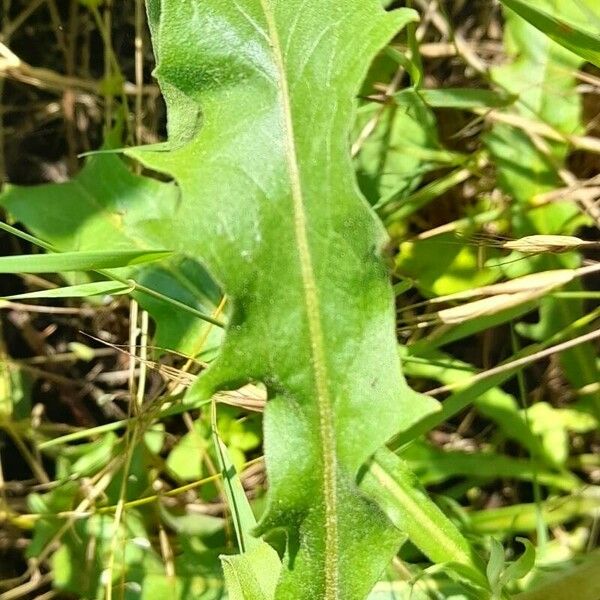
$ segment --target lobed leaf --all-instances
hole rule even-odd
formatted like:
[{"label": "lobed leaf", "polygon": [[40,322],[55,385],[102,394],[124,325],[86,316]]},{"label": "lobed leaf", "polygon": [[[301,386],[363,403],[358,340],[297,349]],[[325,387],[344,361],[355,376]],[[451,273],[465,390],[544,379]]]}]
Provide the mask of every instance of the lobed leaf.
[{"label": "lobed leaf", "polygon": [[348,147],[357,94],[372,57],[416,14],[407,10],[385,13],[378,0],[249,0],[149,0],[147,4],[157,62],[156,73],[169,108],[169,144],[129,151],[148,167],[172,176],[181,189],[181,201],[172,217],[180,249],[201,259],[231,299],[233,309],[222,352],[193,388],[200,398],[253,379],[266,382],[270,398],[265,413],[265,453],[270,486],[268,507],[257,532],[263,534],[282,528],[289,535],[284,570],[275,598],[364,599],[399,545],[401,536],[372,499],[359,491],[355,480],[360,466],[397,431],[405,429],[439,405],[410,391],[403,378],[396,349],[392,289],[379,252],[384,241],[383,229],[357,190]]}]

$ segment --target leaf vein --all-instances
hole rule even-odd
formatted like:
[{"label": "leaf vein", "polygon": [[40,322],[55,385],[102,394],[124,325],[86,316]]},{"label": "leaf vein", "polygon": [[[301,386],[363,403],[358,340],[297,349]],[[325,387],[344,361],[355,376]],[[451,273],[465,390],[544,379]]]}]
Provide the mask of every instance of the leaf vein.
[{"label": "leaf vein", "polygon": [[323,485],[325,524],[325,582],[324,599],[331,600],[338,598],[339,588],[338,563],[339,546],[338,534],[337,493],[337,460],[334,421],[334,409],[328,386],[328,371],[325,358],[324,337],[321,319],[320,303],[309,242],[302,184],[295,141],[289,84],[286,77],[284,59],[276,21],[270,0],[260,0],[267,23],[273,54],[279,74],[279,91],[282,105],[287,163],[292,193],[295,235],[297,244],[311,344],[311,355],[315,384],[323,473]]}]

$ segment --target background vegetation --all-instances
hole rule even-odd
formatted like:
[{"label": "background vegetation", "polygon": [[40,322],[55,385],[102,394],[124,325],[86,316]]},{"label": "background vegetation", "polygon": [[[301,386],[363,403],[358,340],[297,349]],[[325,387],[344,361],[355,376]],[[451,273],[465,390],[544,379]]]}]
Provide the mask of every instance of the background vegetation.
[{"label": "background vegetation", "polygon": [[[262,410],[266,394],[259,385],[220,395],[215,405],[179,401],[203,367],[214,358],[222,338],[218,323],[229,314],[221,292],[198,263],[178,252],[159,262],[145,251],[157,234],[141,222],[168,223],[178,204],[177,189],[163,177],[143,178],[141,167],[111,152],[82,156],[90,151],[158,142],[166,138],[166,110],[151,72],[154,63],[142,0],[3,0],[0,15],[0,171],[5,228],[0,239],[4,256],[31,255],[29,263],[3,263],[0,313],[0,599],[106,597],[154,599],[169,594],[182,599],[223,598],[225,585],[219,555],[237,553],[241,537],[230,509],[242,486],[257,515],[263,511],[266,481],[262,456]],[[400,350],[410,387],[443,401],[442,409],[392,441],[391,446],[418,479],[409,485],[413,499],[424,489],[467,540],[494,593],[523,594],[523,598],[598,598],[598,516],[600,510],[598,308],[600,117],[600,12],[591,0],[542,0],[534,6],[561,21],[536,21],[546,34],[492,0],[410,1],[421,15],[375,60],[362,91],[352,146],[359,186],[390,232],[389,261],[394,277]],[[371,595],[373,599],[477,597],[472,577],[435,548],[443,538],[419,534],[419,527],[439,517],[431,513],[399,517],[410,537]],[[43,267],[43,249],[60,251],[65,262]],[[241,478],[220,478],[230,460]],[[531,20],[519,2],[506,2]],[[74,272],[71,253],[78,251],[80,262]]]}]

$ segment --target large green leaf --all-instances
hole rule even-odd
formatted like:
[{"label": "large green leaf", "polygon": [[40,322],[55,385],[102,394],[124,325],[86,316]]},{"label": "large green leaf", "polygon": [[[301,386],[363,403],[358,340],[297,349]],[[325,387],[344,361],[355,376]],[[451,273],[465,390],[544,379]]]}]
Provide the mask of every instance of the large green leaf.
[{"label": "large green leaf", "polygon": [[282,599],[364,599],[402,539],[375,503],[358,490],[355,479],[360,466],[395,433],[438,406],[409,390],[402,376],[395,344],[393,293],[380,254],[384,230],[358,192],[348,149],[356,97],[372,57],[406,22],[415,19],[413,11],[384,12],[378,0],[277,0],[149,0],[148,9],[158,66],[156,72],[168,105],[170,142],[166,145],[130,151],[143,164],[174,177],[183,194],[172,219],[178,233],[174,248],[199,256],[231,298],[233,310],[220,357],[197,382],[194,393],[202,397],[251,379],[266,382],[270,398],[265,415],[265,448],[270,487],[268,509],[259,526],[260,534],[284,528],[289,540],[284,569],[275,597]]}]

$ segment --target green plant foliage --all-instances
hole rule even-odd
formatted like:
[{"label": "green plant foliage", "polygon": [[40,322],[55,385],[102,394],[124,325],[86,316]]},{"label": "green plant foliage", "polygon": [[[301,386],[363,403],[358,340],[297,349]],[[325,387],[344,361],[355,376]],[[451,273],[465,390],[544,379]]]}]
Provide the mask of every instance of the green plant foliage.
[{"label": "green plant foliage", "polygon": [[545,600],[549,598],[553,600],[568,600],[575,597],[581,600],[595,600],[600,592],[600,581],[597,575],[600,564],[600,551],[596,550],[587,554],[583,560],[579,561],[570,569],[566,569],[561,573],[547,576],[543,584],[530,591],[514,596],[518,600]]},{"label": "green plant foliage", "polygon": [[234,600],[273,600],[282,566],[277,552],[265,541],[255,538],[253,534],[257,524],[253,512],[238,475],[229,455],[229,451],[219,436],[217,430],[213,429],[213,438],[227,498],[229,504],[241,554],[236,556],[221,556],[225,577],[230,598]]},{"label": "green plant foliage", "polygon": [[388,197],[403,197],[415,189],[426,172],[433,169],[438,163],[440,156],[450,161],[457,159],[450,153],[444,153],[438,139],[435,117],[418,95],[414,93],[407,96],[405,105],[401,107],[391,104],[381,107],[377,104],[364,106],[359,113],[357,123],[357,136],[380,113],[376,126],[362,146],[356,162],[360,187],[372,204],[386,203]]},{"label": "green plant foliage", "polygon": [[[554,41],[586,60],[600,67],[600,40],[597,34],[581,29],[566,21],[562,20],[535,6],[531,1],[527,2],[520,0],[501,0],[505,5],[525,19]],[[600,13],[595,14],[600,18]]]},{"label": "green plant foliage", "polygon": [[488,590],[486,584],[482,579],[482,571],[479,559],[455,525],[426,494],[413,472],[397,457],[386,449],[377,452],[364,471],[361,483],[363,489],[370,489],[396,526],[402,531],[406,532],[410,541],[435,563],[446,564],[472,586],[476,587],[480,595],[486,597]]},{"label": "green plant foliage", "polygon": [[[506,18],[505,43],[511,62],[493,70],[493,79],[507,91],[518,96],[519,100],[516,106],[519,114],[527,118],[539,119],[567,136],[581,130],[581,99],[576,93],[573,72],[581,66],[582,59],[561,47],[514,12],[507,11]],[[563,185],[559,172],[565,161],[568,150],[567,144],[559,142],[547,143],[547,149],[540,148],[524,130],[498,123],[485,140],[497,166],[499,186],[516,201],[512,213],[512,224],[515,235],[566,233],[573,231],[582,224],[582,217],[575,203],[568,199],[536,208],[534,204],[539,195]],[[584,313],[583,303],[545,297],[540,306],[540,322],[534,326],[519,325],[519,332],[536,340],[546,339]],[[562,353],[561,360],[571,384],[579,388],[598,381],[599,376],[594,349],[587,344]],[[540,268],[556,268],[560,266],[578,266],[580,257],[572,253],[562,257],[542,257]],[[567,1],[554,3],[544,1],[540,8],[553,9],[563,15],[570,15],[573,21],[582,19],[573,2]],[[581,407],[600,416],[600,394],[593,392],[582,398]],[[530,271],[537,267],[534,260],[519,263],[516,268]],[[577,281],[565,288],[571,291],[581,291],[581,285]]]},{"label": "green plant foliage", "polygon": [[101,295],[117,295],[130,293],[133,286],[112,281],[106,282],[95,282],[70,286],[49,289],[36,292],[31,292],[7,296],[3,297],[8,300],[37,299],[74,298],[83,298]]},{"label": "green plant foliage", "polygon": [[[10,171],[24,88],[48,114],[62,106],[66,134],[58,140],[70,159],[58,163],[74,173],[78,152],[94,146],[103,128],[109,138],[69,183],[5,187],[0,194],[0,232],[18,255],[0,257],[0,272],[6,280],[0,300],[0,498],[0,597],[46,596],[46,577],[56,596],[102,600],[420,600],[596,599],[598,556],[593,551],[600,497],[595,481],[600,400],[596,331],[600,314],[588,272],[565,284],[510,295],[516,277],[590,264],[595,259],[594,208],[583,204],[598,188],[593,176],[600,144],[583,112],[597,100],[593,86],[599,50],[592,33],[600,24],[594,0],[503,0],[491,10],[479,3],[376,0],[145,0],[156,64],[155,75],[167,107],[167,141],[118,151],[107,149],[164,138],[164,119],[143,24],[143,0],[129,3],[75,0],[55,46],[67,52],[63,71],[54,51],[40,70],[31,63],[15,33],[67,14],[58,5],[42,18],[39,1],[18,14],[10,1],[0,49],[3,72],[0,114],[0,164]],[[519,237],[544,234],[582,236],[574,251],[514,252]],[[68,65],[81,41],[105,51]],[[482,311],[463,311],[477,292],[487,303]],[[444,296],[497,282],[505,286],[452,297]],[[19,569],[29,561],[43,576],[25,579]],[[127,319],[127,295],[152,316],[149,326],[133,301]],[[78,328],[94,335],[94,343],[71,337]]]},{"label": "green plant foliage", "polygon": [[[110,247],[112,252],[134,252],[134,248],[172,248],[174,225],[170,221],[179,201],[178,191],[173,184],[163,183],[131,173],[123,161],[114,155],[103,153],[90,158],[83,170],[71,182],[30,187],[8,187],[0,196],[0,205],[33,233],[63,253],[96,252]],[[133,277],[138,282],[207,314],[219,303],[219,292],[200,265],[184,251],[158,265],[119,271],[123,277]],[[209,326],[164,302],[138,292],[136,296],[151,313],[158,325],[156,345],[193,355],[197,353],[197,343]],[[206,345],[205,355],[209,356],[220,340],[219,330],[212,326],[210,339]],[[43,268],[44,261],[59,260],[62,255],[30,257]],[[79,265],[78,270],[119,266],[118,261],[114,264]],[[56,265],[49,270],[65,271],[64,265]]]},{"label": "green plant foliage", "polygon": [[535,549],[529,540],[525,538],[517,538],[525,547],[523,554],[516,560],[508,564],[505,564],[503,547],[500,542],[493,538],[491,540],[491,548],[490,559],[487,566],[487,574],[490,585],[493,591],[492,598],[494,600],[501,598],[504,587],[511,581],[521,579],[534,568],[535,561]]},{"label": "green plant foliage", "polygon": [[600,491],[598,487],[589,487],[580,493],[564,496],[551,497],[539,506],[534,503],[523,504],[484,510],[472,513],[469,517],[470,526],[474,532],[485,534],[500,534],[506,532],[526,532],[535,530],[540,508],[545,523],[549,526],[569,522],[581,515],[593,515],[600,506]]},{"label": "green plant foliage", "polygon": [[[169,107],[170,141],[166,146],[129,151],[147,166],[172,176],[181,189],[181,202],[172,220],[178,231],[177,246],[201,258],[232,300],[233,312],[221,354],[195,386],[194,393],[202,397],[251,379],[265,381],[271,396],[265,415],[264,437],[270,485],[268,509],[259,526],[260,534],[283,528],[288,536],[285,570],[277,590],[277,598],[363,598],[399,545],[399,534],[372,500],[358,492],[354,479],[362,463],[392,435],[436,408],[435,404],[411,392],[404,382],[395,348],[391,288],[379,255],[383,231],[357,192],[347,148],[356,94],[373,55],[405,24],[416,17],[411,10],[385,14],[376,0],[347,3],[255,0],[226,4],[216,1],[148,2],[157,66],[156,73]],[[293,461],[286,455],[291,447],[299,451]]]},{"label": "green plant foliage", "polygon": [[136,250],[111,251],[79,252],[36,255],[10,256],[0,257],[0,273],[49,273],[63,271],[86,271],[100,269],[113,269],[148,262],[158,261],[167,258],[171,253],[167,251]]}]

